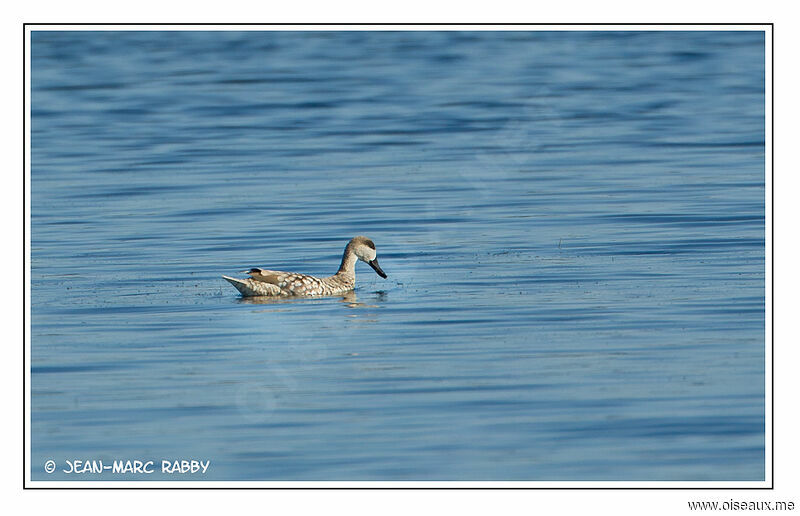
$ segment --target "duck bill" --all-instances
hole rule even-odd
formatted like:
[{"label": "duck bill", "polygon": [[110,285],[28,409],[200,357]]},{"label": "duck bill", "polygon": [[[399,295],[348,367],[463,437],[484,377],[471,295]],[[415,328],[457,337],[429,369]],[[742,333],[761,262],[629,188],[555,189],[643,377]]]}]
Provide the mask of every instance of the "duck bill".
[{"label": "duck bill", "polygon": [[387,276],[381,268],[378,263],[377,258],[376,258],[366,263],[368,263],[372,268],[373,268],[378,275],[385,279]]}]

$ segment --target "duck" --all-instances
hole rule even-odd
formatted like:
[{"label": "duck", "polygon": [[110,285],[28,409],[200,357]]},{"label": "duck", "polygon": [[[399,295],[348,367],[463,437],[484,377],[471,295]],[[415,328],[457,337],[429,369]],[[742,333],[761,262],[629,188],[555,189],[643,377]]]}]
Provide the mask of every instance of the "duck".
[{"label": "duck", "polygon": [[359,260],[368,264],[380,276],[385,279],[387,275],[381,268],[378,262],[375,244],[372,240],[364,236],[356,236],[349,241],[345,248],[340,266],[337,272],[331,276],[320,278],[305,274],[279,271],[257,268],[241,271],[248,274],[250,278],[240,279],[223,275],[222,277],[233,285],[244,297],[257,296],[327,296],[342,295],[353,290],[355,286],[355,265]]}]

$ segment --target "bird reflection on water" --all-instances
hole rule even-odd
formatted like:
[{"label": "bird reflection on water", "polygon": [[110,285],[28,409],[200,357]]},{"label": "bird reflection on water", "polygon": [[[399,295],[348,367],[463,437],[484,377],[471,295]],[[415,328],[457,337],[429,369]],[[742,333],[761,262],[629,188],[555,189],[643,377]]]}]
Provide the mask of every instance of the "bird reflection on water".
[{"label": "bird reflection on water", "polygon": [[317,303],[334,298],[340,300],[348,308],[377,308],[381,306],[373,303],[378,301],[378,303],[386,301],[388,294],[384,291],[377,291],[373,292],[374,296],[371,303],[359,301],[355,291],[350,291],[340,296],[329,296],[325,298],[315,297],[287,297],[265,296],[256,296],[242,297],[237,299],[237,303],[261,305],[286,304],[305,301],[312,301]]}]

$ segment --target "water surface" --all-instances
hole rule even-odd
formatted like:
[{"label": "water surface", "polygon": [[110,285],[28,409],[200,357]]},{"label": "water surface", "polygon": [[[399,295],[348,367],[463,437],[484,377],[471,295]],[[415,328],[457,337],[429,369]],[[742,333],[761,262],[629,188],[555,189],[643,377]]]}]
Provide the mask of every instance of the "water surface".
[{"label": "water surface", "polygon": [[[764,480],[764,216],[764,33],[746,32],[36,32],[32,34],[31,310],[32,474],[33,480]],[[360,263],[354,296],[261,303],[244,299],[219,276],[254,266],[324,275],[334,273],[347,240],[359,233],[375,240],[386,281]],[[68,475],[60,471],[72,460],[211,460],[206,475]],[[55,474],[44,473],[48,458],[59,464]]]}]

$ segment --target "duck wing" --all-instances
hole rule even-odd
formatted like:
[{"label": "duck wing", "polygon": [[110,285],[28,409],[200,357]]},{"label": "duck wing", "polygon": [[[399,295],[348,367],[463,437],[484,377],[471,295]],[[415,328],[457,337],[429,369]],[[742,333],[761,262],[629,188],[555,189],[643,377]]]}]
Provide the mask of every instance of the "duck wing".
[{"label": "duck wing", "polygon": [[247,271],[253,281],[262,283],[278,287],[283,295],[295,295],[299,296],[318,295],[322,295],[326,293],[326,288],[322,279],[313,276],[305,274],[269,270],[258,268],[254,268]]},{"label": "duck wing", "polygon": [[294,274],[285,272],[256,268],[252,268],[246,273],[250,275],[251,279],[255,281],[267,283],[281,287],[285,286],[287,279]]}]

